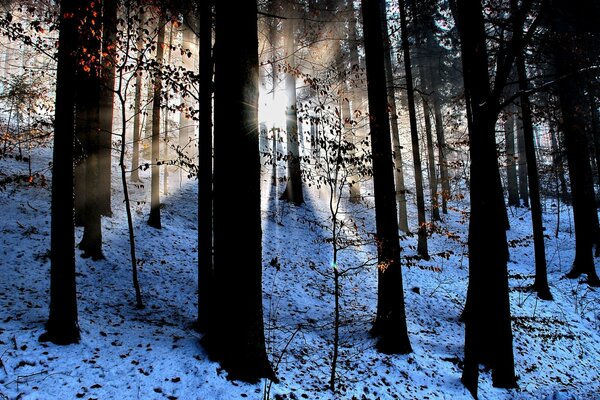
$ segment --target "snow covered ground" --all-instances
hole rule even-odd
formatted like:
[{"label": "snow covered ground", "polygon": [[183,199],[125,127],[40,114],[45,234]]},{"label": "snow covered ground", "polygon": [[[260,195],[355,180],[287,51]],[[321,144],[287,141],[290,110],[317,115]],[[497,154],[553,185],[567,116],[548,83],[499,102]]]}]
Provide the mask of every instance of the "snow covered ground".
[{"label": "snow covered ground", "polygon": [[[77,258],[81,343],[63,347],[37,341],[48,314],[49,295],[50,197],[50,149],[37,149],[32,157],[35,179],[8,183],[0,192],[0,384],[0,399],[239,399],[467,399],[471,397],[460,383],[464,328],[458,320],[466,294],[468,260],[466,252],[468,201],[451,202],[452,209],[428,242],[433,258],[427,263],[406,258],[403,273],[409,332],[414,353],[397,357],[378,354],[368,333],[376,302],[376,272],[371,262],[376,249],[368,242],[357,251],[347,250],[340,254],[339,268],[356,268],[342,279],[342,322],[338,382],[339,394],[328,391],[333,332],[333,286],[326,192],[307,188],[306,204],[298,208],[278,201],[268,173],[264,177],[263,206],[264,313],[268,352],[281,382],[251,385],[227,380],[219,365],[208,360],[192,327],[197,312],[197,181],[187,181],[162,200],[163,230],[156,230],[145,225],[149,204],[142,188],[132,186],[137,245],[145,310],[135,310],[124,205],[115,168],[112,218],[103,219],[105,261]],[[545,217],[550,285],[555,301],[540,301],[525,288],[533,282],[533,249],[529,212],[525,209],[509,209],[511,255],[510,276],[515,356],[519,390],[493,389],[489,372],[481,372],[480,399],[600,399],[600,293],[581,282],[563,278],[572,261],[574,240],[569,208],[548,202]],[[373,229],[372,208],[343,204],[344,218],[352,218],[350,225],[359,237],[368,238]],[[25,162],[0,158],[0,181],[28,170]],[[415,255],[416,236],[402,239],[403,256]],[[413,204],[408,212],[417,220]],[[142,177],[149,187],[148,170]]]}]

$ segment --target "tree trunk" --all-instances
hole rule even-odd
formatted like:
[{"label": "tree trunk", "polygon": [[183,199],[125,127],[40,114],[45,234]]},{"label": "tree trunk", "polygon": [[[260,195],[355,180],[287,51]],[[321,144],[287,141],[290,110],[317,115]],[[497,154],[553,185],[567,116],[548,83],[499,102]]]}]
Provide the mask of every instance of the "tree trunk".
[{"label": "tree trunk", "polygon": [[[435,158],[432,134],[431,117],[430,106],[426,98],[423,95],[422,99],[423,113],[423,117],[425,124],[425,128],[427,149],[429,169],[429,178],[432,213],[431,221],[441,221],[439,210],[438,191],[437,193],[438,183],[435,162]],[[424,75],[423,67],[420,74]]]},{"label": "tree trunk", "polygon": [[198,316],[197,327],[199,331],[206,331],[214,322],[211,313],[215,307],[213,297],[214,272],[213,267],[213,168],[212,151],[213,147],[212,122],[212,92],[213,80],[212,35],[212,1],[203,0],[198,3],[200,7],[199,14],[199,57],[200,61],[199,72],[200,95],[199,104],[199,138],[198,151],[199,157],[198,180]]},{"label": "tree trunk", "polygon": [[289,19],[285,21],[286,27],[286,33],[285,37],[286,45],[286,57],[288,70],[285,77],[285,89],[287,94],[286,117],[287,160],[287,182],[286,187],[279,199],[286,200],[300,206],[304,202],[303,193],[299,148],[298,125],[296,91],[296,69],[294,51],[295,53],[295,41],[294,36],[295,32],[293,19]]},{"label": "tree trunk", "polygon": [[396,200],[398,204],[398,228],[402,231],[406,233],[410,232],[408,224],[406,192],[407,193],[404,181],[402,150],[399,139],[398,118],[398,112],[396,104],[395,88],[393,80],[392,55],[392,50],[391,43],[389,39],[388,27],[385,9],[386,8],[382,7],[382,15],[383,31],[385,40],[384,57],[387,91],[387,97],[390,117],[394,163],[394,171],[396,196]]},{"label": "tree trunk", "polygon": [[418,240],[417,251],[419,255],[425,259],[429,259],[427,240],[427,224],[425,214],[424,191],[423,187],[422,168],[420,153],[418,132],[417,127],[416,112],[412,74],[412,68],[410,58],[409,40],[408,36],[406,16],[406,9],[403,0],[399,0],[400,15],[400,19],[405,70],[407,94],[411,135],[412,151],[415,176],[415,186],[418,216]]},{"label": "tree trunk", "polygon": [[[466,308],[463,316],[465,323],[465,355],[462,382],[476,398],[480,363],[487,365],[492,369],[493,386],[508,388],[516,387],[507,271],[508,251],[505,228],[507,219],[496,151],[495,130],[496,121],[499,113],[497,91],[491,91],[488,67],[488,58],[481,0],[456,0],[457,24],[460,36],[465,90],[468,95],[469,114],[470,118],[469,129],[471,165],[470,169],[471,179],[470,191],[471,209],[468,246],[469,254],[469,283]],[[495,83],[503,86],[505,82],[501,79]],[[506,80],[507,71],[501,71]]]},{"label": "tree trunk", "polygon": [[589,285],[594,286],[600,286],[600,280],[595,270],[592,248],[598,237],[598,228],[595,203],[592,174],[589,160],[588,143],[585,131],[586,124],[585,120],[583,103],[583,83],[581,77],[575,72],[580,68],[578,49],[578,29],[575,25],[574,12],[571,4],[565,0],[553,0],[552,4],[555,12],[553,16],[553,29],[558,33],[554,47],[556,68],[559,77],[558,88],[562,118],[562,127],[565,133],[565,141],[572,196],[576,243],[575,257],[572,270],[566,276],[570,278],[576,278],[583,274],[587,275]]},{"label": "tree trunk", "polygon": [[64,0],[60,2],[59,25],[59,36],[54,131],[53,163],[52,168],[51,231],[50,310],[45,332],[40,337],[40,341],[50,341],[57,344],[79,343],[80,335],[78,320],[75,267],[74,234],[73,161],[75,86],[76,57],[78,29],[81,18],[68,18],[64,16],[75,15],[81,16],[77,9],[78,0]]},{"label": "tree trunk", "polygon": [[517,159],[518,170],[519,192],[520,198],[524,207],[529,207],[528,178],[527,164],[528,165],[526,153],[525,144],[523,122],[523,117],[521,113],[522,107],[523,106],[519,105],[519,113],[520,117],[517,121],[517,150],[518,154]]},{"label": "tree trunk", "polygon": [[[523,129],[523,136],[527,163],[529,190],[531,205],[532,225],[534,240],[535,266],[535,279],[533,287],[540,299],[547,300],[552,299],[548,283],[546,257],[545,253],[544,232],[539,184],[538,169],[535,148],[534,133],[530,100],[527,94],[528,88],[526,68],[523,49],[516,57],[516,66],[520,93],[520,100]],[[514,15],[517,11],[517,0],[511,0],[511,8]]]},{"label": "tree trunk", "polygon": [[114,103],[114,91],[116,64],[117,16],[118,4],[117,0],[106,0],[102,2],[103,6],[103,15],[102,58],[100,96],[100,111],[99,122],[100,126],[99,139],[98,166],[98,203],[101,215],[108,216],[112,216],[111,203],[111,182],[112,172],[111,168],[112,152],[113,115]]},{"label": "tree trunk", "polygon": [[[355,158],[357,155],[358,145],[360,142],[359,131],[356,127],[354,113],[360,110],[361,97],[359,91],[358,85],[353,84],[352,80],[346,85],[349,93],[350,103],[348,106],[348,117],[350,121],[351,129],[349,132],[347,140],[353,144],[352,149],[349,153],[350,158]],[[352,1],[348,0],[347,5],[352,11],[351,16],[348,22],[350,63],[350,75],[359,74],[360,68],[360,63],[358,51],[356,28],[357,16],[357,12]],[[362,200],[361,191],[361,174],[351,173],[348,179],[350,186],[350,202],[357,203]]]},{"label": "tree trunk", "polygon": [[[263,319],[262,290],[262,247],[260,189],[260,157],[258,145],[258,60],[257,7],[256,0],[250,0],[237,3],[235,8],[224,2],[215,2],[216,28],[215,44],[214,155],[214,239],[215,249],[214,268],[215,272],[213,312],[214,318],[202,340],[210,357],[220,362],[230,379],[256,383],[262,378],[276,379],[266,354]],[[230,201],[244,193],[244,200],[230,208]]]},{"label": "tree trunk", "polygon": [[[139,71],[136,76],[135,83],[134,108],[133,135],[132,163],[131,167],[130,180],[133,182],[139,182],[140,156],[141,126],[140,122],[142,115],[141,103],[142,85],[142,75]],[[138,44],[141,45],[141,43],[138,39]],[[139,49],[142,46],[138,46]]]},{"label": "tree trunk", "polygon": [[[76,71],[77,81],[76,108],[76,130],[79,136],[84,138],[84,147],[86,155],[85,164],[85,196],[83,220],[84,234],[78,248],[84,251],[83,258],[90,257],[94,260],[103,259],[102,248],[101,220],[100,187],[100,110],[101,76],[102,66],[99,61],[91,56],[100,53],[101,47],[101,39],[90,31],[96,29],[92,18],[90,21],[90,26],[83,30],[84,34],[80,34],[80,48],[84,48],[89,51],[81,54],[80,68]],[[96,9],[97,3],[93,3],[93,5],[86,7],[85,12],[89,15],[96,13],[100,14],[100,10]]]},{"label": "tree trunk", "polygon": [[384,58],[384,36],[382,31],[381,8],[385,4],[380,0],[362,0],[363,23],[369,107],[373,171],[373,178],[375,201],[376,235],[378,254],[378,297],[376,318],[371,333],[379,338],[377,348],[380,352],[388,354],[393,353],[404,354],[412,351],[407,331],[401,268],[398,229],[396,222],[396,207],[391,146]]},{"label": "tree trunk", "polygon": [[[157,229],[161,229],[160,202],[160,167],[159,163],[160,153],[160,128],[162,79],[159,72],[154,75],[152,109],[152,127],[151,178],[151,197],[150,212],[148,221],[148,225]],[[157,47],[156,60],[158,64],[158,68],[162,68],[164,50],[165,30],[164,19],[160,17],[159,22],[160,26],[157,39]]]},{"label": "tree trunk", "polygon": [[513,109],[510,109],[506,114],[506,119],[504,123],[506,160],[508,201],[509,206],[517,207],[520,206],[518,181],[516,165],[515,144],[515,121]]}]

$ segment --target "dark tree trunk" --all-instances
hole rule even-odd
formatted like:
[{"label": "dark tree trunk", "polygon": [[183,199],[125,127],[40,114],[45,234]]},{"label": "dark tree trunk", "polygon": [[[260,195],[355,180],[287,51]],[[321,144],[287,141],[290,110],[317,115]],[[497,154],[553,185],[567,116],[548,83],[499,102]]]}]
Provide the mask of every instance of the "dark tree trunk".
[{"label": "dark tree trunk", "polygon": [[388,102],[391,126],[393,153],[396,200],[398,204],[398,228],[402,231],[408,233],[409,231],[407,211],[406,189],[404,180],[402,152],[402,147],[399,140],[398,115],[393,77],[392,62],[392,49],[389,37],[387,19],[385,9],[386,8],[382,7],[382,21],[385,44],[384,53],[384,63],[385,67]]},{"label": "dark tree trunk", "polygon": [[213,191],[212,128],[212,92],[213,80],[212,37],[212,1],[200,0],[199,5],[199,19],[200,23],[199,42],[200,75],[199,80],[200,85],[199,138],[198,207],[198,297],[198,314],[197,329],[204,332],[212,323],[213,295],[212,291],[214,279],[213,262],[213,221],[212,217],[213,207],[212,201]]},{"label": "dark tree trunk", "polygon": [[[213,318],[203,339],[203,344],[212,359],[219,361],[230,379],[257,382],[262,378],[276,379],[266,354],[264,333],[262,299],[262,245],[260,191],[260,157],[258,145],[258,60],[257,7],[256,0],[237,2],[236,7],[224,2],[215,2],[216,29],[215,44],[215,88],[214,111],[215,124],[214,151],[214,240],[215,248],[214,269],[215,273],[213,311]],[[245,198],[234,207],[230,206],[231,199],[235,198],[242,192]]]},{"label": "dark tree trunk", "polygon": [[[487,365],[492,369],[493,386],[509,388],[516,387],[513,355],[507,268],[508,252],[505,228],[507,219],[496,151],[495,126],[498,114],[498,91],[491,91],[482,6],[480,0],[456,0],[457,22],[461,43],[465,89],[469,96],[470,118],[469,130],[471,163],[470,171],[471,177],[471,212],[469,226],[469,282],[466,311],[463,315],[465,323],[465,355],[462,381],[476,398],[480,363]],[[504,86],[501,78],[496,84]],[[508,71],[502,71],[506,80]]]},{"label": "dark tree trunk", "polygon": [[[538,170],[535,148],[534,134],[530,99],[526,93],[528,89],[528,83],[523,49],[517,55],[515,60],[520,92],[520,100],[523,129],[523,135],[527,164],[532,221],[532,225],[534,240],[535,264],[535,279],[533,287],[537,293],[539,298],[545,300],[551,300],[552,298],[548,284],[544,237],[544,232],[540,194]],[[511,0],[511,7],[514,15],[517,11],[517,0]]]},{"label": "dark tree trunk", "polygon": [[385,74],[383,37],[381,15],[381,7],[385,4],[380,0],[362,0],[363,22],[369,106],[373,170],[373,179],[375,199],[376,227],[376,236],[378,252],[378,293],[377,314],[371,333],[379,338],[377,345],[379,352],[404,354],[412,351],[407,330],[401,271],[398,229],[396,222],[396,207],[390,132]]},{"label": "dark tree trunk", "polygon": [[[440,221],[441,219],[439,211],[438,184],[435,159],[432,131],[430,106],[426,98],[423,96],[422,100],[423,112],[423,117],[425,124],[426,141],[427,147],[430,190],[432,213],[431,221]],[[422,79],[424,79],[424,72],[423,68],[421,68]]]},{"label": "dark tree trunk", "polygon": [[519,192],[520,199],[524,207],[529,207],[528,177],[528,172],[527,168],[528,164],[527,157],[527,153],[525,148],[524,129],[523,125],[522,106],[519,104],[519,119],[517,119],[517,128],[516,132],[517,144],[517,150],[518,154],[517,159],[518,170]]},{"label": "dark tree trunk", "polygon": [[100,89],[100,109],[99,122],[100,126],[99,137],[98,168],[99,172],[98,187],[98,204],[101,215],[108,216],[112,216],[111,205],[111,180],[112,172],[111,168],[112,152],[112,144],[114,97],[114,91],[116,64],[117,16],[118,4],[118,0],[103,0],[102,20],[103,24],[102,49],[102,67],[100,71],[101,76]]},{"label": "dark tree trunk", "polygon": [[420,153],[416,114],[416,109],[414,97],[414,92],[409,44],[409,40],[407,28],[406,8],[403,0],[399,0],[401,32],[406,81],[407,98],[408,104],[411,135],[412,151],[415,176],[415,186],[418,217],[418,240],[417,251],[420,256],[426,259],[429,259],[427,240],[427,225],[425,214],[424,191],[423,187],[422,168]]},{"label": "dark tree trunk", "polygon": [[[84,149],[86,154],[85,165],[85,196],[83,215],[84,235],[78,247],[85,252],[81,255],[85,258],[90,257],[94,260],[103,259],[102,248],[101,219],[101,209],[99,200],[100,184],[99,158],[100,150],[100,118],[99,111],[101,78],[100,80],[101,64],[92,56],[100,53],[101,47],[100,38],[93,31],[97,29],[91,17],[88,23],[79,35],[79,46],[89,51],[81,54],[80,66],[77,70],[76,119],[76,129],[78,136],[84,138]],[[84,10],[87,15],[100,14],[97,2],[92,4]]]},{"label": "dark tree trunk", "polygon": [[78,321],[75,268],[74,233],[73,164],[74,123],[76,56],[79,18],[64,18],[70,15],[81,16],[77,9],[78,0],[64,0],[60,2],[59,25],[59,37],[54,132],[53,162],[52,167],[51,238],[50,306],[49,318],[45,326],[46,332],[40,336],[40,341],[50,341],[57,344],[67,344],[79,342],[80,337]]},{"label": "dark tree trunk", "polygon": [[[152,138],[151,145],[152,149],[151,154],[151,197],[150,212],[148,221],[148,225],[157,229],[161,229],[160,200],[160,140],[160,118],[162,82],[161,73],[157,72],[154,76],[153,88],[152,111]],[[157,39],[157,48],[156,59],[158,64],[158,68],[162,67],[165,42],[165,33],[164,18],[160,17],[159,22],[160,26]]]},{"label": "dark tree trunk", "polygon": [[554,46],[556,68],[559,78],[558,88],[562,118],[562,128],[565,134],[565,142],[571,187],[576,243],[576,252],[572,270],[566,275],[570,278],[576,278],[583,274],[587,275],[589,284],[593,286],[600,286],[600,280],[595,269],[592,248],[598,237],[598,228],[592,175],[589,159],[588,142],[586,135],[586,120],[583,114],[584,106],[583,82],[580,75],[575,72],[580,68],[578,48],[578,32],[576,13],[571,3],[565,0],[553,0],[553,28],[556,32],[556,42]]},{"label": "dark tree trunk", "polygon": [[433,70],[433,68],[430,68],[431,81],[432,85],[432,103],[434,112],[435,126],[437,144],[440,173],[442,206],[442,213],[447,215],[447,203],[451,195],[447,158],[447,149],[443,125],[443,120],[441,108],[441,101],[439,76]]},{"label": "dark tree trunk", "polygon": [[520,206],[518,183],[515,154],[515,120],[513,111],[510,108],[506,115],[506,119],[504,123],[505,143],[507,178],[508,204],[510,206],[516,207]]}]

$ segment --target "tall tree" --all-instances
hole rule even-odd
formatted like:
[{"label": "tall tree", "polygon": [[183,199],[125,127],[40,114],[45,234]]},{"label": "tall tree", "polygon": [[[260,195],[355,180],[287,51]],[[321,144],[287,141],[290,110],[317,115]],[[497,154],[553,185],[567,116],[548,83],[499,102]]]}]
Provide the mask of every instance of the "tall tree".
[{"label": "tall tree", "polygon": [[[148,221],[148,225],[157,229],[161,229],[160,200],[160,130],[162,79],[160,70],[153,74],[152,120],[151,161],[151,197],[150,212]],[[163,9],[160,12],[160,16],[158,20],[159,27],[157,39],[156,53],[157,69],[162,67],[165,42],[165,27],[166,23]]]},{"label": "tall tree", "polygon": [[212,153],[213,149],[212,120],[213,65],[212,48],[212,14],[213,1],[198,0],[199,12],[199,82],[200,86],[199,99],[199,136],[198,199],[198,315],[197,328],[201,331],[207,330],[211,323],[211,312],[213,308],[211,305],[214,276],[213,263],[213,221],[212,217],[213,209],[212,199],[213,195],[213,166]]},{"label": "tall tree", "polygon": [[[501,107],[500,99],[514,62],[515,54],[526,42],[513,33],[513,39],[505,42],[497,57],[494,80],[490,80],[486,30],[481,0],[458,0],[451,2],[460,37],[464,80],[468,106],[470,150],[471,161],[470,172],[471,183],[470,190],[471,209],[468,246],[469,254],[469,282],[466,307],[463,316],[465,323],[465,355],[462,381],[473,395],[477,396],[479,365],[484,364],[491,368],[494,387],[516,388],[516,379],[513,354],[507,264],[509,254],[506,237],[507,219],[496,151],[495,128]],[[513,18],[515,32],[521,32],[532,3],[527,0],[508,17]]]},{"label": "tall tree", "polygon": [[594,16],[600,16],[600,8],[596,2],[590,0],[582,1],[579,7],[573,7],[572,3],[565,0],[552,0],[552,27],[555,33],[555,43],[554,47],[556,70],[559,78],[558,87],[568,165],[572,192],[576,242],[576,251],[572,269],[566,276],[574,278],[586,273],[590,286],[600,286],[600,279],[595,270],[592,248],[598,237],[597,213],[594,195],[591,167],[589,160],[588,143],[586,133],[586,120],[584,114],[584,98],[582,77],[580,69],[582,68],[581,44],[585,39],[590,40],[592,26],[595,20]]},{"label": "tall tree", "polygon": [[517,207],[520,206],[516,164],[515,145],[515,119],[512,107],[508,107],[508,112],[505,113],[504,127],[505,141],[506,167],[507,180],[508,202],[509,206]]},{"label": "tall tree", "polygon": [[388,30],[388,26],[385,7],[382,7],[382,17],[383,31],[385,40],[384,59],[386,78],[388,102],[390,116],[394,163],[394,172],[396,192],[396,198],[398,205],[398,228],[402,231],[408,233],[409,231],[407,211],[406,189],[404,181],[404,168],[402,154],[402,147],[400,144],[398,121],[399,117],[396,102],[395,88],[393,78],[392,55],[392,48]]},{"label": "tall tree", "polygon": [[[276,379],[267,357],[265,345],[262,300],[262,244],[260,194],[260,157],[258,143],[258,58],[257,5],[256,0],[239,1],[234,8],[226,2],[215,2],[215,16],[216,20],[214,57],[215,63],[214,126],[214,262],[215,280],[213,286],[212,317],[203,339],[203,344],[212,358],[220,362],[231,378],[251,382],[255,382],[264,377]],[[230,201],[241,192],[245,195],[245,200],[230,208]]]},{"label": "tall tree", "polygon": [[102,0],[102,54],[100,71],[99,126],[99,141],[98,164],[99,173],[98,188],[98,203],[101,215],[111,216],[111,178],[112,144],[114,97],[115,73],[116,69],[117,31],[117,20],[118,0]]},{"label": "tall tree", "polygon": [[[539,299],[551,300],[552,298],[548,284],[543,225],[539,183],[538,170],[535,148],[534,132],[530,99],[527,93],[529,88],[525,62],[525,49],[523,45],[516,55],[515,62],[519,85],[523,135],[523,142],[528,173],[529,193],[530,200],[534,241],[535,265],[535,279],[533,289],[537,292]],[[511,8],[513,16],[517,14],[518,6],[517,0],[511,0]],[[518,31],[519,28],[518,21],[514,21],[515,31],[514,35],[520,40],[522,33]]]},{"label": "tall tree", "polygon": [[51,207],[51,237],[50,308],[49,318],[45,326],[46,332],[41,335],[40,340],[61,344],[77,343],[80,338],[78,319],[75,269],[74,232],[73,165],[75,86],[76,57],[78,30],[77,28],[81,21],[78,6],[79,2],[75,0],[64,0],[60,2],[59,27],[59,38],[54,129],[54,142],[52,171],[53,177]]},{"label": "tall tree", "polygon": [[102,209],[100,203],[100,135],[100,101],[101,73],[102,67],[97,56],[101,52],[100,21],[92,16],[101,14],[100,3],[92,2],[83,9],[86,17],[85,22],[79,28],[79,45],[82,50],[80,57],[79,67],[76,72],[77,82],[76,105],[76,129],[78,136],[84,140],[83,145],[85,153],[84,167],[85,175],[85,185],[83,215],[84,235],[78,247],[84,251],[83,257],[90,257],[94,260],[103,259],[102,249],[101,214]]},{"label": "tall tree", "polygon": [[403,51],[405,71],[406,87],[409,115],[411,136],[412,151],[414,168],[415,188],[416,193],[418,220],[418,238],[417,251],[420,256],[426,259],[429,259],[427,240],[427,232],[424,197],[422,170],[416,114],[415,98],[414,97],[415,92],[413,82],[408,29],[406,7],[403,0],[399,0],[402,49]]},{"label": "tall tree", "polygon": [[375,199],[376,236],[378,252],[378,297],[376,318],[371,333],[379,338],[377,345],[378,350],[384,353],[408,353],[412,351],[407,330],[401,271],[398,229],[396,222],[396,207],[391,146],[384,58],[384,36],[382,30],[381,9],[384,5],[382,0],[362,0],[363,23],[369,108],[373,170],[373,180]]},{"label": "tall tree", "polygon": [[297,109],[296,82],[296,76],[297,72],[295,58],[295,25],[293,17],[284,21],[285,29],[285,52],[286,62],[285,89],[287,96],[286,112],[287,166],[287,183],[285,189],[280,198],[298,205],[304,202],[302,183],[299,144],[299,139]]}]

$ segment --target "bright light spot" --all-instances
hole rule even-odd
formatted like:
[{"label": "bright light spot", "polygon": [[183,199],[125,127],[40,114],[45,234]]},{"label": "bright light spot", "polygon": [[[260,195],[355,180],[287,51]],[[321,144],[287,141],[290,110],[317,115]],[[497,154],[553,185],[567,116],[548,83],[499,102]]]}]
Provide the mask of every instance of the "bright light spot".
[{"label": "bright light spot", "polygon": [[277,91],[274,97],[272,93],[260,92],[258,116],[260,124],[265,124],[270,129],[274,127],[285,129],[285,123],[286,119],[285,110],[287,102],[287,96],[284,91]]}]

